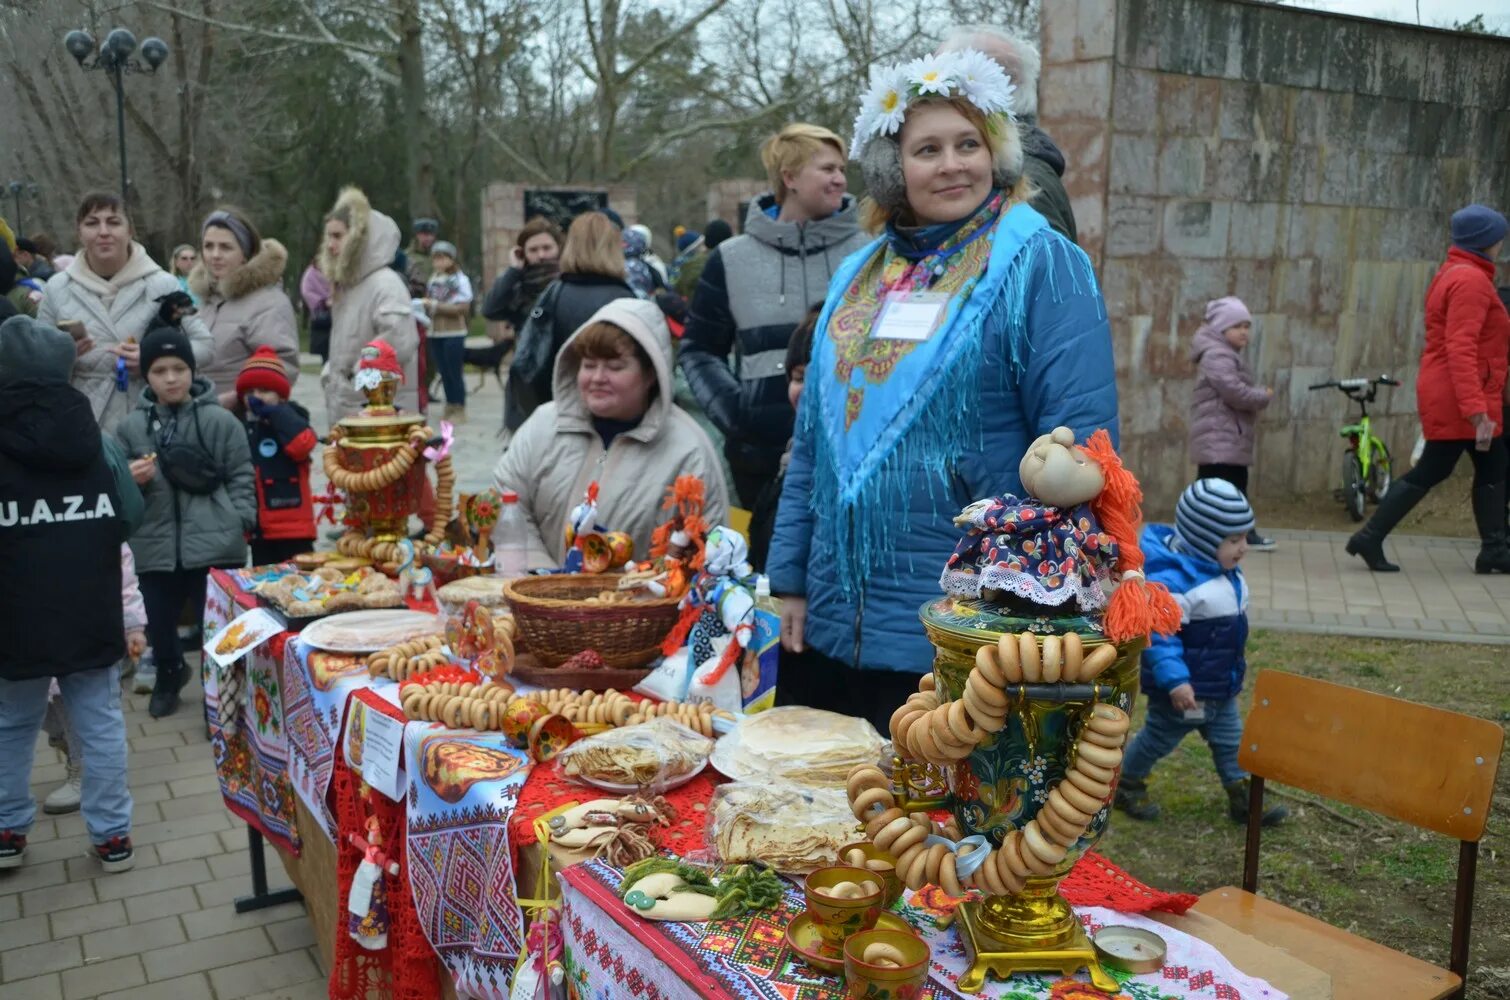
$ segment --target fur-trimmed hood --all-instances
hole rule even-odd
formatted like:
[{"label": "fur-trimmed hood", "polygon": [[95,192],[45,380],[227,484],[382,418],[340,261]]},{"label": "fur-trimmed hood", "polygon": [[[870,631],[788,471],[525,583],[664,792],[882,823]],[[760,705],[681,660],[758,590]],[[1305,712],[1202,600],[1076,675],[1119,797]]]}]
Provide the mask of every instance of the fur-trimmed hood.
[{"label": "fur-trimmed hood", "polygon": [[260,249],[252,258],[233,270],[217,283],[210,275],[203,261],[196,264],[187,279],[190,292],[202,302],[217,292],[227,300],[238,300],[264,287],[281,283],[285,273],[288,257],[287,249],[276,239],[262,239]]},{"label": "fur-trimmed hood", "polygon": [[397,223],[390,217],[373,209],[366,195],[357,187],[345,187],[340,194],[330,214],[345,221],[349,229],[340,254],[333,260],[322,246],[320,257],[320,269],[337,288],[350,288],[372,273],[391,265],[401,244],[401,234]]}]

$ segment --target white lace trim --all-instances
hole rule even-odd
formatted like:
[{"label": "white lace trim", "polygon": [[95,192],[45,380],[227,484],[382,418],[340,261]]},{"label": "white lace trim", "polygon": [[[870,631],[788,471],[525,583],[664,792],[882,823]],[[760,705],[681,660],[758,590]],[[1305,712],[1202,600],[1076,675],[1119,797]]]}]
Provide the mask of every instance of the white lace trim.
[{"label": "white lace trim", "polygon": [[1108,596],[1105,588],[1106,574],[1100,573],[1082,587],[1078,576],[1070,575],[1063,586],[1051,590],[1043,586],[1038,578],[1028,573],[992,566],[981,572],[958,570],[945,570],[940,582],[944,591],[952,596],[966,598],[979,598],[983,589],[1003,590],[1040,605],[1057,606],[1077,598],[1082,610],[1094,610],[1105,606]]}]

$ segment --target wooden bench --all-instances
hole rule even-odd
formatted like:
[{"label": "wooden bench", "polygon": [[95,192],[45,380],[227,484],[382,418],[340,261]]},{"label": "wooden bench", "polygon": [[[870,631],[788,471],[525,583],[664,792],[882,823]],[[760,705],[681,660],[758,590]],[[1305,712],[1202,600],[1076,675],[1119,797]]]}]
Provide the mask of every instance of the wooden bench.
[{"label": "wooden bench", "polygon": [[[1239,762],[1253,775],[1242,887],[1223,887],[1204,894],[1193,908],[1332,975],[1334,998],[1461,998],[1468,967],[1470,929],[1478,847],[1492,798],[1504,741],[1504,729],[1490,721],[1271,669],[1257,675],[1253,707],[1245,723]],[[1337,928],[1256,895],[1264,779],[1274,780],[1460,840],[1449,967],[1441,968]]]}]

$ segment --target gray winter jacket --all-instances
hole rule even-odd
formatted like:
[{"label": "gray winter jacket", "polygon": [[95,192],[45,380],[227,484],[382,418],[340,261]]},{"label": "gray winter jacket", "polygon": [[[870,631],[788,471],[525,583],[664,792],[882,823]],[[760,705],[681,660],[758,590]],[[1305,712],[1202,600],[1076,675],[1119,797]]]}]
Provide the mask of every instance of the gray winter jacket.
[{"label": "gray winter jacket", "polygon": [[775,475],[792,432],[795,414],[788,400],[784,362],[790,336],[810,307],[826,299],[829,281],[843,259],[869,242],[858,226],[856,201],[846,194],[842,209],[828,218],[800,224],[776,221],[769,212],[775,205],[774,195],[766,194],[750,204],[744,234],[721,243],[708,257],[691,304],[679,360],[699,405],[726,438],[725,452],[736,473]]},{"label": "gray winter jacket", "polygon": [[1197,464],[1223,464],[1251,466],[1254,460],[1255,442],[1254,426],[1259,412],[1270,404],[1271,397],[1255,384],[1254,375],[1239,352],[1227,342],[1222,332],[1203,326],[1195,335],[1190,356],[1199,368],[1193,390],[1189,428],[1189,443],[1192,460]]},{"label": "gray winter jacket", "polygon": [[155,477],[141,488],[145,503],[145,518],[130,543],[139,573],[243,565],[246,554],[245,534],[255,528],[257,512],[255,481],[245,427],[240,420],[217,404],[212,382],[199,376],[194,382],[189,403],[171,409],[158,404],[151,388],[144,390],[138,408],[116,428],[116,436],[130,459],[160,452],[159,433],[153,426],[177,417],[174,440],[201,446],[219,467],[224,483],[212,493],[197,496],[172,487],[163,474],[160,462]]}]

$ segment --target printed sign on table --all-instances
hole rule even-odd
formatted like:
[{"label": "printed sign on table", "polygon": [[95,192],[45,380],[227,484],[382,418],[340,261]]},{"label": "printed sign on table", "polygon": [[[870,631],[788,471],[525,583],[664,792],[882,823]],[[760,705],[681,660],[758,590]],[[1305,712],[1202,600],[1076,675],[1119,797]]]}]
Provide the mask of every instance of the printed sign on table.
[{"label": "printed sign on table", "polygon": [[204,651],[219,667],[226,667],[284,630],[284,625],[269,611],[259,607],[244,612],[229,622],[205,643]]}]

